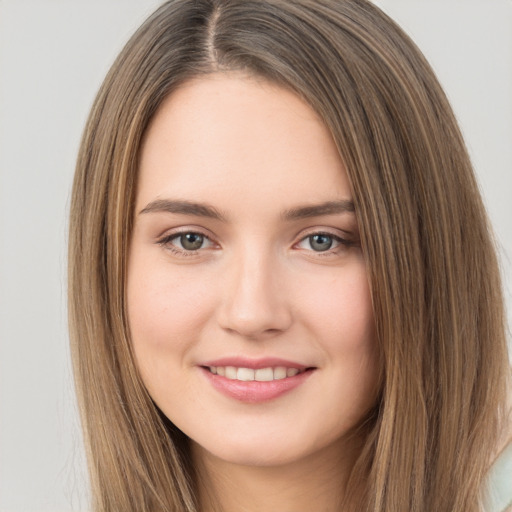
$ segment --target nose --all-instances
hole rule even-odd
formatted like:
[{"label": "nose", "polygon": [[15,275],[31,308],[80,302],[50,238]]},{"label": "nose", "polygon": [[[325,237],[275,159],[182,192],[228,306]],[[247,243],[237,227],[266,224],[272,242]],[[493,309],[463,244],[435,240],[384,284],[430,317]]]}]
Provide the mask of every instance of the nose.
[{"label": "nose", "polygon": [[270,256],[253,253],[249,255],[233,258],[229,269],[222,282],[225,286],[222,292],[222,302],[219,308],[218,322],[222,328],[232,334],[236,334],[247,339],[264,339],[275,336],[287,330],[292,322],[292,313],[283,282],[283,273],[279,266]]}]

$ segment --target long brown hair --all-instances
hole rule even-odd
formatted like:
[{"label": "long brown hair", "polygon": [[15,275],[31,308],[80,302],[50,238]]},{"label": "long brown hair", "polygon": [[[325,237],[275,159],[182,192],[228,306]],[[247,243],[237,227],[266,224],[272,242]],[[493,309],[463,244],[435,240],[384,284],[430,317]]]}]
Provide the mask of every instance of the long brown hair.
[{"label": "long brown hair", "polygon": [[241,70],[295,91],[317,111],[330,130],[345,163],[352,188],[370,283],[381,363],[381,394],[372,417],[366,423],[364,447],[352,473],[352,483],[364,483],[365,492],[355,497],[361,512],[476,512],[481,506],[486,472],[502,426],[509,370],[499,272],[489,226],[464,143],[445,95],[420,51],[392,20],[366,0],[171,0],[158,9],[131,38],[106,77],[90,114],[81,145],[72,195],[69,255],[69,313],[74,369],[87,448],[95,511],[198,511],[198,505],[186,437],[164,418],[152,402],[138,374],[130,342],[125,295],[127,258],[136,188],[139,151],[146,128],[164,98],[187,80],[215,71]]}]

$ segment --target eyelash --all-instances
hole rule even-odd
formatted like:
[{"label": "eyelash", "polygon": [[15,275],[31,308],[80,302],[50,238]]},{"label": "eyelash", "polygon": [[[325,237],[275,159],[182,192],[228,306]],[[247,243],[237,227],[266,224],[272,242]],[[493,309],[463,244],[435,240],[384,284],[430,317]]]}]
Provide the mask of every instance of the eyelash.
[{"label": "eyelash", "polygon": [[[198,235],[211,244],[214,245],[214,243],[210,237],[199,231],[187,230],[175,232],[165,236],[156,242],[174,254],[185,257],[196,256],[203,248],[192,250],[181,249],[172,244],[173,241],[185,235]],[[320,257],[332,256],[333,254],[337,254],[340,250],[347,249],[357,244],[355,242],[326,231],[314,231],[302,237],[294,246],[295,247],[309,239],[311,240],[314,236],[324,236],[329,238],[339,245],[332,248],[330,248],[324,251],[315,251],[312,249],[307,250]]]},{"label": "eyelash", "polygon": [[181,256],[188,257],[197,255],[201,249],[195,250],[191,250],[181,249],[172,244],[172,241],[177,239],[182,236],[190,234],[197,235],[210,242],[210,244],[214,244],[210,237],[199,231],[189,230],[182,230],[184,231],[175,232],[165,236],[156,242],[160,245],[165,248],[174,254]]},{"label": "eyelash", "polygon": [[325,231],[314,231],[302,237],[298,243],[294,244],[294,247],[299,245],[303,243],[309,239],[311,246],[311,241],[313,237],[318,236],[322,236],[330,238],[334,243],[339,244],[334,247],[330,247],[324,251],[314,251],[312,248],[307,250],[315,254],[316,257],[327,257],[332,256],[337,254],[341,251],[349,248],[355,245],[355,242],[342,237],[333,233]]}]

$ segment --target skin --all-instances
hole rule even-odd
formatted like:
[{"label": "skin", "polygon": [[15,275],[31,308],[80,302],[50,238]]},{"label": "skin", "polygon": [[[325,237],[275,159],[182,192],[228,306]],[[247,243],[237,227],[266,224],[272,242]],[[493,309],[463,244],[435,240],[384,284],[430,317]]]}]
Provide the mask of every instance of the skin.
[{"label": "skin", "polygon": [[[161,105],[147,132],[142,149],[133,236],[130,249],[127,287],[130,328],[137,364],[150,395],[165,415],[190,437],[194,461],[200,472],[202,510],[210,510],[211,501],[219,502],[224,511],[278,510],[291,512],[335,510],[343,498],[343,487],[358,451],[358,442],[347,435],[375,403],[378,371],[373,318],[366,269],[359,242],[357,222],[353,211],[317,212],[312,216],[291,217],[290,213],[306,206],[352,200],[351,189],[345,168],[327,128],[309,106],[290,91],[251,77],[233,73],[211,75],[184,84]],[[219,358],[237,356],[252,358],[278,357],[316,368],[301,385],[280,397],[260,403],[245,403],[222,394],[212,386],[200,364]],[[161,200],[188,201],[214,208],[221,218],[207,217],[200,211],[163,211]],[[192,252],[183,242],[182,233],[199,233],[200,248]],[[319,250],[314,240],[326,242],[321,247],[332,244],[328,250]],[[329,238],[312,239],[316,232]]]}]

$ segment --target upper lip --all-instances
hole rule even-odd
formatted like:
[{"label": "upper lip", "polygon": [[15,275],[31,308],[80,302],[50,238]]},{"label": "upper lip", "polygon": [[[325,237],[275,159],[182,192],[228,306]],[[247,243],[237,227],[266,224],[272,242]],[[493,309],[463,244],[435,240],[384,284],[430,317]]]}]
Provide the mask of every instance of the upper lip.
[{"label": "upper lip", "polygon": [[292,361],[274,357],[268,357],[256,359],[241,357],[225,357],[213,360],[210,360],[200,364],[200,366],[217,367],[225,367],[230,366],[240,368],[258,369],[272,367],[278,367],[295,368],[299,370],[302,370],[313,367],[310,365],[306,365]]}]

